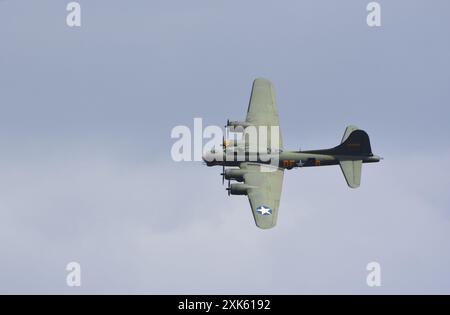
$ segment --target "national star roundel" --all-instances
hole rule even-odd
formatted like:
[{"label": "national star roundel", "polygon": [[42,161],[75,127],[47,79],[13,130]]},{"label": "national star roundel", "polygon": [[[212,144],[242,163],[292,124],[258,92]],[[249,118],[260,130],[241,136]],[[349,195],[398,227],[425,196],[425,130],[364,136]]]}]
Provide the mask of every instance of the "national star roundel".
[{"label": "national star roundel", "polygon": [[262,215],[272,215],[272,209],[269,207],[262,205],[256,208],[256,212],[257,212]]}]

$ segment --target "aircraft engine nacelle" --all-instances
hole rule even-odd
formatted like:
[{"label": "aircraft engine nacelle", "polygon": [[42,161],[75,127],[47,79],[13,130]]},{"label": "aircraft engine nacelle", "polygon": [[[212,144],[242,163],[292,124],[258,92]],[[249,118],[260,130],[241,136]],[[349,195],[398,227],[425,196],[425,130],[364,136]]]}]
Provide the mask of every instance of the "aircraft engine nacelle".
[{"label": "aircraft engine nacelle", "polygon": [[248,191],[251,187],[245,184],[231,184],[230,188],[227,188],[227,189],[231,195],[247,195],[248,193]]},{"label": "aircraft engine nacelle", "polygon": [[244,181],[244,179],[245,171],[241,169],[226,169],[225,172],[225,179],[230,180],[235,180],[240,182]]}]

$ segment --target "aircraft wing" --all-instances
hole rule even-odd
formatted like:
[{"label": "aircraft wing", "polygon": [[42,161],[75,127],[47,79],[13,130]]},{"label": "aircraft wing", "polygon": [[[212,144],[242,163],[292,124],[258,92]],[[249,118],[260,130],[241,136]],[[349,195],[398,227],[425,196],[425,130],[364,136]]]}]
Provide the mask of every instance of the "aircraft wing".
[{"label": "aircraft wing", "polygon": [[[276,105],[274,88],[271,82],[265,79],[259,78],[254,80],[249,104],[246,118],[246,122],[256,126],[278,126],[278,131],[279,129],[279,119]],[[279,147],[282,148],[282,142],[281,133],[279,132]],[[268,135],[270,140],[270,132],[269,130]]]},{"label": "aircraft wing", "polygon": [[245,169],[247,171],[244,176],[244,180],[245,184],[251,186],[248,192],[248,196],[255,222],[258,227],[264,229],[268,229],[273,227],[276,225],[283,180],[284,170],[280,168],[256,163],[241,163],[241,169]]}]

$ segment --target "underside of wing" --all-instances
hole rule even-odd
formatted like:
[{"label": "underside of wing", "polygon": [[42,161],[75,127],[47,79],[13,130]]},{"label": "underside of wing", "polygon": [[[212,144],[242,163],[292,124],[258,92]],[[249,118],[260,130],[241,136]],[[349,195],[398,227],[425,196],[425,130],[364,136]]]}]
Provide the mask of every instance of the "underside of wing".
[{"label": "underside of wing", "polygon": [[254,80],[247,113],[246,122],[256,126],[269,126],[267,127],[278,126],[279,142],[279,147],[282,148],[282,141],[281,134],[279,131],[279,118],[276,104],[274,88],[270,81],[262,78],[259,78]]},{"label": "underside of wing", "polygon": [[254,163],[242,163],[240,168],[247,170],[244,176],[245,184],[251,187],[248,191],[248,196],[255,222],[258,227],[262,229],[268,229],[273,227],[276,225],[282,188],[283,177],[284,173],[282,169],[275,167]]}]

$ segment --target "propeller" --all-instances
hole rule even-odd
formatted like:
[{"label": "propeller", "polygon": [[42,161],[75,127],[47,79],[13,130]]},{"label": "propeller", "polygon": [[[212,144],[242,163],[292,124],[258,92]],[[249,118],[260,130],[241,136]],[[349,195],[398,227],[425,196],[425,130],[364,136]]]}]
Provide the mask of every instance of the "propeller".
[{"label": "propeller", "polygon": [[230,125],[230,121],[231,120],[227,119],[227,122],[225,126],[224,125],[225,131],[223,137],[223,142],[221,143],[225,144],[225,138],[229,137],[228,136],[228,128]]},{"label": "propeller", "polygon": [[231,194],[231,189],[230,180],[228,180],[228,187],[226,189],[228,192],[228,196],[232,195]]},{"label": "propeller", "polygon": [[220,175],[222,175],[222,185],[224,185],[225,176],[224,178],[225,172],[225,165],[223,165],[222,172]]},{"label": "propeller", "polygon": [[223,135],[222,142],[222,146],[224,151],[226,151],[226,150],[228,146],[232,146],[231,140],[228,139],[224,136]]}]

